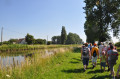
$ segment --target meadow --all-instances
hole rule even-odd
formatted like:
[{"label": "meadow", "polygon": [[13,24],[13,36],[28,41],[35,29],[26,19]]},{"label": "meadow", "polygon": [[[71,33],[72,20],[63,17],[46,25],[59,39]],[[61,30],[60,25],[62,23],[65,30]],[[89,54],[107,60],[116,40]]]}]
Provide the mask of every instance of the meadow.
[{"label": "meadow", "polygon": [[[63,53],[63,52],[58,53],[54,55],[43,58],[41,58],[41,56],[36,54],[35,57],[34,61],[28,60],[25,65],[24,65],[21,67],[9,68],[6,70],[1,70],[0,73],[0,78],[3,79],[110,79],[112,78],[108,75],[111,73],[107,71],[107,67],[106,66],[106,71],[101,73],[100,68],[100,63],[98,58],[98,62],[97,65],[93,70],[92,67],[91,59],[88,67],[88,69],[84,72],[82,61],[80,58],[81,53],[80,52],[80,48],[78,48],[74,50],[70,50]],[[120,63],[120,55],[118,60],[117,63],[114,68],[116,73],[117,71],[118,66]]]}]

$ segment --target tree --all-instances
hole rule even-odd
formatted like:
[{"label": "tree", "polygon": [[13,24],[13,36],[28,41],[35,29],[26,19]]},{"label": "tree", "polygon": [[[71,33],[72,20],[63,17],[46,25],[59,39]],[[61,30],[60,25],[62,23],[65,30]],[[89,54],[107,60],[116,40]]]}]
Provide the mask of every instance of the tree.
[{"label": "tree", "polygon": [[47,45],[50,45],[52,42],[53,41],[47,41]]},{"label": "tree", "polygon": [[15,42],[15,43],[19,40],[17,39],[11,39],[8,41],[11,45],[12,44]]},{"label": "tree", "polygon": [[61,44],[61,36],[53,36],[52,39],[52,44]]},{"label": "tree", "polygon": [[[87,41],[90,40],[94,41],[97,40],[100,42],[106,41],[106,40],[111,38],[109,32],[110,30],[114,30],[113,31],[114,36],[118,37],[120,29],[119,25],[120,25],[120,0],[85,0],[84,3],[85,1],[86,5],[84,8],[86,15],[86,20],[84,28],[85,29],[85,33],[87,36]],[[89,37],[90,35],[91,37],[91,38]]]},{"label": "tree", "polygon": [[67,39],[67,36],[66,31],[64,26],[62,26],[61,37],[61,44],[65,44]]},{"label": "tree", "polygon": [[[8,41],[4,41],[3,44],[7,44],[7,45],[11,43]],[[13,43],[12,42],[12,44],[13,44]]]},{"label": "tree", "polygon": [[82,39],[79,37],[80,36],[74,33],[69,33],[67,37],[66,45],[67,44],[79,44],[83,43]]},{"label": "tree", "polygon": [[25,39],[28,45],[29,44],[34,44],[35,40],[33,36],[29,34],[28,33],[25,37]]},{"label": "tree", "polygon": [[46,40],[44,39],[35,39],[35,44],[46,44]]}]

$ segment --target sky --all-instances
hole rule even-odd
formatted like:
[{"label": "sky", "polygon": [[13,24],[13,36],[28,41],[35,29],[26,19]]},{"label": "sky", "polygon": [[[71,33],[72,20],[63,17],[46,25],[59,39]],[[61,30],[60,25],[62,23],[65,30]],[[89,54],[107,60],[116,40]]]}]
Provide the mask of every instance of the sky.
[{"label": "sky", "polygon": [[[66,26],[65,27],[67,34],[70,32],[78,34],[83,40],[85,43],[86,39],[86,36],[84,32],[84,31],[85,14],[83,8],[85,5],[84,0],[0,0],[0,30],[3,26],[3,41],[6,41],[12,38],[24,38],[26,35],[28,33],[34,36],[35,39],[41,38],[42,39],[47,39],[47,35],[48,36],[48,40],[51,40],[52,36],[56,36],[61,34],[61,32],[62,26]],[[118,41],[115,39],[114,37],[114,41]]]}]

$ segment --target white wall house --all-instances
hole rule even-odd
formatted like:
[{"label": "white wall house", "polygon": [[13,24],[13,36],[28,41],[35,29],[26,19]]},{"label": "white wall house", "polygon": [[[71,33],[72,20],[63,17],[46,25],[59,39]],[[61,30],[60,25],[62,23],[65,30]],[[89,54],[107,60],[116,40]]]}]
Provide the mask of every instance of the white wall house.
[{"label": "white wall house", "polygon": [[26,43],[25,38],[20,39],[18,40],[18,44],[27,44],[27,41]]}]

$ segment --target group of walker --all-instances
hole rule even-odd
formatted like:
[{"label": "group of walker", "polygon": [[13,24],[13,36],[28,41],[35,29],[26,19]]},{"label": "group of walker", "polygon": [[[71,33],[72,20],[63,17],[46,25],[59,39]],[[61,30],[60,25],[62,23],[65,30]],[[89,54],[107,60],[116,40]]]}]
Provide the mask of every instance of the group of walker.
[{"label": "group of walker", "polygon": [[[97,60],[98,59],[100,59],[101,72],[102,72],[102,68],[103,66],[105,72],[105,67],[108,66],[108,71],[111,71],[110,75],[114,77],[112,78],[115,79],[114,65],[115,65],[118,58],[118,53],[116,47],[111,43],[110,42],[108,46],[104,45],[101,41],[101,43],[97,48],[97,44],[95,42],[93,46],[92,45],[92,44],[85,43],[82,47],[81,52],[81,58],[83,62],[84,68],[84,70],[85,72],[89,63],[89,59],[90,61],[92,58],[92,62],[93,68],[92,66],[93,70],[95,66],[96,68]],[[120,65],[119,63],[119,65],[116,76],[119,77]]]}]

